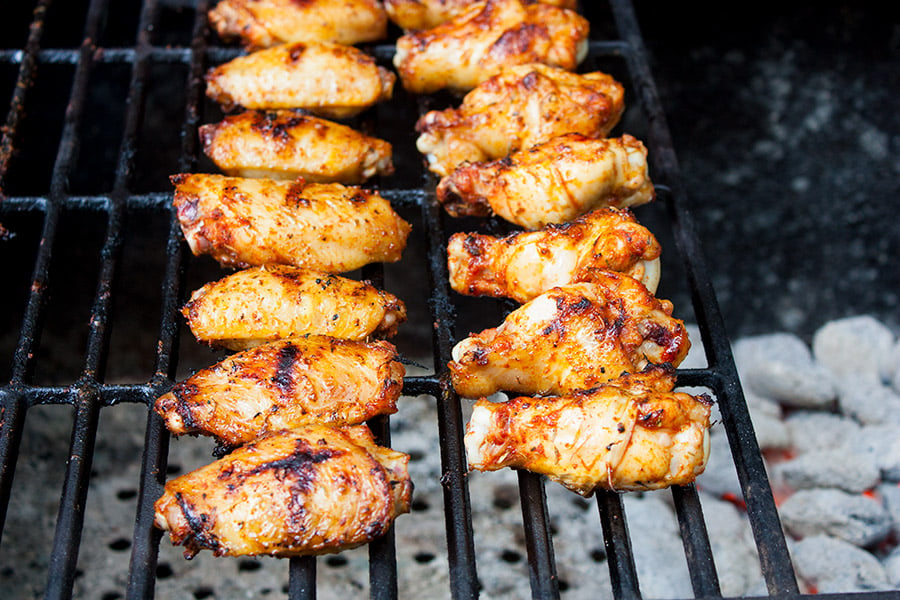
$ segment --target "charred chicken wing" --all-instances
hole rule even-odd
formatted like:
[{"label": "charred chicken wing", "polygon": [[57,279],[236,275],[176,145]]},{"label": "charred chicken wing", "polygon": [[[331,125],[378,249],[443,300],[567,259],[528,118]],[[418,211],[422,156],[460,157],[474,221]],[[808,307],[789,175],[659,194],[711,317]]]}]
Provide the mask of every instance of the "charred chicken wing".
[{"label": "charred chicken wing", "polygon": [[291,180],[301,177],[310,182],[335,182],[347,184],[358,184],[375,175],[390,175],[393,171],[391,143],[363,134],[350,127],[297,112],[296,111],[248,111],[227,117],[219,123],[200,126],[199,134],[205,152],[227,175]]},{"label": "charred chicken wing", "polygon": [[708,399],[670,391],[653,391],[629,385],[626,377],[610,384],[565,396],[536,398],[520,397],[505,402],[495,403],[482,399],[476,403],[464,438],[470,467],[482,471],[497,470],[504,467],[521,468],[545,475],[581,495],[589,496],[598,488],[620,491],[657,489],[690,483],[704,470],[709,452],[708,435],[710,408]]},{"label": "charred chicken wing", "polygon": [[588,21],[574,11],[546,4],[529,2],[525,0],[487,0],[471,6],[452,20],[429,30],[410,33],[398,39],[394,61],[404,88],[413,93],[432,93],[445,88],[458,92],[466,92],[497,73],[503,66],[539,62],[573,71],[587,52]]},{"label": "charred chicken wing", "polygon": [[311,424],[265,437],[234,452],[211,464],[169,481],[155,507],[155,526],[169,533],[173,544],[184,545],[185,558],[191,558],[204,548],[218,556],[270,555],[283,557],[332,553],[362,545],[384,534],[397,516],[409,511],[413,485],[407,471],[408,455],[375,444],[371,432],[364,426],[340,428]]},{"label": "charred chicken wing", "polygon": [[398,325],[406,320],[406,307],[398,298],[367,283],[321,272],[284,265],[271,265],[242,270],[217,281],[208,283],[194,292],[182,311],[195,337],[201,342],[234,350],[241,350],[279,339],[306,334],[320,334],[345,339],[361,340],[370,336],[389,337],[396,334]]},{"label": "charred chicken wing", "polygon": [[154,407],[174,435],[203,434],[213,436],[228,446],[242,445],[266,433],[313,422],[339,425],[360,423],[377,415],[396,413],[396,401],[401,391],[405,370],[393,346],[385,341],[366,343],[319,336],[305,336],[274,342],[235,354],[175,385],[171,391],[156,400]]},{"label": "charred chicken wing", "polygon": [[420,118],[416,127],[420,134],[416,146],[427,158],[430,170],[441,176],[447,176],[463,162],[482,162],[503,158],[515,151],[529,147],[566,133],[579,133],[592,138],[605,137],[618,122],[624,109],[624,87],[610,76],[601,72],[578,74],[541,64],[508,66],[467,94],[459,107],[429,112]]},{"label": "charred chicken wing", "polygon": [[339,184],[322,184],[238,178],[206,174],[179,174],[171,178],[176,187],[174,203],[184,235],[194,254],[209,254],[224,266],[241,267],[271,264],[286,264],[334,273],[350,271],[372,262],[394,262],[400,259],[411,226],[394,212],[389,202],[375,192]]},{"label": "charred chicken wing", "polygon": [[592,139],[579,134],[566,134],[493,162],[466,164],[460,166],[450,175],[442,179],[437,190],[438,199],[451,216],[487,216],[494,213],[511,222],[528,229],[536,229],[550,223],[563,223],[596,208],[605,207],[625,208],[646,203],[654,199],[656,193],[647,173],[647,150],[641,142],[629,135],[607,139]]},{"label": "charred chicken wing", "polygon": [[581,283],[553,288],[530,301],[508,315],[503,324],[463,339],[453,348],[450,366],[452,384],[461,397],[478,398],[502,391],[524,394],[567,394],[609,382],[626,373],[635,373],[650,364],[670,363],[676,366],[685,358],[690,345],[683,322],[672,317],[672,303],[656,298],[638,281],[626,275],[609,272],[595,275],[592,283]]},{"label": "charred chicken wing", "polygon": [[350,45],[378,40],[386,36],[387,16],[381,3],[376,0],[264,0],[222,0],[208,13],[209,21],[224,40],[239,39],[250,49],[266,48],[284,43],[305,42],[331,42]]},{"label": "charred chicken wing", "polygon": [[374,58],[352,46],[320,42],[285,44],[238,57],[209,71],[206,76],[206,94],[228,111],[239,105],[248,109],[276,109],[299,108],[327,118],[347,118],[391,97],[395,78],[393,73],[377,65]]},{"label": "charred chicken wing", "polygon": [[553,287],[590,280],[598,273],[603,277],[606,271],[621,272],[640,280],[651,293],[655,293],[659,277],[660,245],[650,231],[638,223],[628,210],[598,209],[573,221],[559,225],[550,225],[539,231],[515,233],[501,237],[472,233],[457,233],[451,236],[447,248],[450,285],[453,289],[462,294],[478,296],[509,297],[523,304]]},{"label": "charred chicken wing", "polygon": [[[471,6],[483,0],[384,0],[384,6],[389,18],[396,24],[406,31],[430,29],[450,20]],[[576,0],[539,0],[545,3],[574,10],[577,4]]]}]

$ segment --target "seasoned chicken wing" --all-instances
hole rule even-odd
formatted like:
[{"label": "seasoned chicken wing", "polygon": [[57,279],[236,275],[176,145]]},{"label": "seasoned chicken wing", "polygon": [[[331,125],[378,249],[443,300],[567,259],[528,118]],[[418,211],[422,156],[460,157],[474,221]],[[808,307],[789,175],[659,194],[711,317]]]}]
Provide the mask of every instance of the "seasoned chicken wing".
[{"label": "seasoned chicken wing", "polygon": [[408,455],[375,444],[371,432],[364,426],[340,428],[312,424],[268,436],[237,450],[215,462],[169,481],[155,505],[155,525],[170,534],[173,544],[184,545],[185,558],[191,558],[204,548],[218,556],[270,555],[283,557],[332,553],[362,545],[384,534],[397,516],[409,511],[413,486],[407,471]]},{"label": "seasoned chicken wing", "polygon": [[481,399],[475,405],[465,435],[465,445],[470,468],[485,471],[497,470],[504,467],[521,468],[545,475],[583,496],[589,496],[598,488],[620,491],[650,490],[690,483],[704,470],[709,452],[708,438],[710,402],[707,398],[669,391],[655,391],[629,386],[626,377],[609,384],[561,397],[522,397],[496,403]]},{"label": "seasoned chicken wing", "polygon": [[526,0],[487,0],[471,6],[452,20],[429,30],[410,33],[398,38],[394,60],[404,88],[413,93],[431,93],[446,88],[456,92],[466,92],[497,73],[503,66],[539,62],[573,71],[586,54],[589,22],[574,11],[542,3],[532,3]]},{"label": "seasoned chicken wing", "polygon": [[[483,0],[384,0],[384,6],[389,18],[400,27],[406,31],[430,29],[449,21],[471,6]],[[538,0],[544,3],[574,10],[577,4],[577,0]]]},{"label": "seasoned chicken wing", "polygon": [[401,391],[405,370],[394,347],[385,341],[367,343],[320,336],[305,336],[274,342],[235,354],[210,367],[199,371],[156,400],[153,408],[164,420],[168,429],[175,435],[190,434],[212,435],[228,446],[242,445],[266,433],[313,422],[339,425],[360,423],[377,415],[396,413],[396,401]]},{"label": "seasoned chicken wing", "polygon": [[378,289],[368,283],[313,270],[283,265],[270,265],[242,270],[205,285],[194,292],[182,311],[192,332],[198,340],[213,346],[241,350],[279,339],[306,334],[319,334],[345,339],[361,340],[371,336],[390,337],[396,334],[398,325],[406,320],[405,304],[394,295]]},{"label": "seasoned chicken wing", "polygon": [[595,208],[606,207],[624,208],[647,203],[655,198],[655,191],[647,171],[647,150],[641,142],[629,135],[608,139],[592,139],[579,134],[566,134],[493,162],[464,164],[440,182],[437,189],[438,199],[451,216],[487,216],[494,213],[511,222],[528,229],[536,229],[548,224],[567,222]]},{"label": "seasoned chicken wing", "polygon": [[202,125],[199,129],[199,135],[205,152],[227,175],[291,180],[301,177],[310,182],[335,182],[347,184],[358,184],[377,174],[386,175],[393,173],[391,143],[364,134],[344,125],[293,111],[278,111],[248,111],[227,117],[219,123]]},{"label": "seasoned chicken wing", "polygon": [[386,36],[387,26],[387,15],[379,0],[250,0],[221,0],[208,14],[209,21],[224,40],[239,39],[250,49],[265,48],[285,43],[304,42],[331,42],[349,45],[379,40]]},{"label": "seasoned chicken wing", "polygon": [[609,208],[592,211],[570,222],[559,225],[550,225],[539,231],[515,233],[500,237],[475,233],[457,233],[451,236],[447,248],[450,286],[459,293],[477,296],[509,297],[522,304],[551,288],[572,283],[591,281],[598,272],[603,277],[606,271],[622,272],[641,281],[650,293],[655,293],[659,277],[659,259],[661,248],[653,234],[639,223],[627,209],[619,210]]},{"label": "seasoned chicken wing", "polygon": [[237,106],[262,110],[299,108],[327,118],[345,118],[357,114],[379,102],[391,98],[396,77],[393,73],[377,65],[374,58],[352,46],[320,42],[284,44],[238,57],[209,71],[206,76],[206,92],[208,97],[222,105],[227,112]]},{"label": "seasoned chicken wing", "polygon": [[672,303],[656,298],[638,281],[626,275],[610,272],[595,274],[593,282],[572,284],[551,289],[509,314],[502,325],[465,338],[454,347],[449,365],[453,387],[463,397],[478,398],[502,391],[526,394],[568,394],[574,391],[588,389],[642,369],[651,363],[678,365],[686,355],[690,345],[683,322],[672,317]]},{"label": "seasoned chicken wing", "polygon": [[287,264],[334,273],[347,272],[373,262],[394,262],[400,259],[411,226],[394,212],[389,202],[373,191],[336,184],[322,184],[238,178],[206,174],[180,174],[172,177],[175,187],[174,204],[185,237],[194,255],[209,254],[224,266],[241,267],[271,264]]},{"label": "seasoned chicken wing", "polygon": [[566,133],[579,133],[592,138],[605,137],[618,122],[624,110],[624,87],[612,77],[602,72],[579,74],[541,64],[526,64],[501,68],[499,73],[480,84],[465,96],[459,108],[428,112],[419,119],[416,128],[420,135],[417,141],[417,149],[426,156],[430,170],[441,176],[448,175],[463,162],[482,162],[503,158],[515,151],[529,147]]}]

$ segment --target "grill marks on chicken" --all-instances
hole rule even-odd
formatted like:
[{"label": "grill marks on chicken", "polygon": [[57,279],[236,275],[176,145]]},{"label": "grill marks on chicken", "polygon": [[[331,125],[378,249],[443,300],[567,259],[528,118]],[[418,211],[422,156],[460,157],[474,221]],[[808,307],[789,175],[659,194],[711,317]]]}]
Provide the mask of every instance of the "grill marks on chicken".
[{"label": "grill marks on chicken", "polygon": [[224,40],[240,39],[249,49],[265,48],[284,43],[303,42],[331,42],[349,45],[379,40],[386,36],[387,26],[387,15],[379,0],[266,0],[221,0],[208,14],[210,23]]},{"label": "grill marks on chicken", "polygon": [[574,132],[593,138],[605,137],[618,122],[624,110],[624,87],[612,77],[602,72],[578,74],[541,64],[527,64],[502,68],[498,74],[483,82],[466,95],[459,107],[428,112],[418,120],[416,128],[420,135],[417,141],[417,149],[427,157],[430,170],[441,176],[450,175],[456,167],[465,162],[475,163],[504,158],[510,153],[533,146],[557,136]]},{"label": "grill marks on chicken", "polygon": [[463,397],[476,398],[502,391],[529,394],[565,394],[607,383],[625,374],[639,371],[651,363],[679,365],[686,355],[690,345],[683,322],[672,317],[672,303],[654,297],[641,283],[626,275],[609,272],[597,273],[592,283],[579,283],[554,288],[538,296],[510,314],[499,327],[487,329],[462,340],[454,347],[449,365],[453,387]]},{"label": "grill marks on chicken", "polygon": [[334,182],[346,184],[358,184],[376,175],[390,175],[393,171],[391,143],[363,134],[350,127],[294,111],[249,111],[225,117],[221,122],[200,126],[199,135],[205,152],[226,175],[291,180],[301,177],[310,182]]},{"label": "grill marks on chicken", "polygon": [[237,178],[205,174],[179,174],[171,178],[176,187],[174,203],[185,237],[194,255],[209,254],[224,266],[241,267],[270,264],[286,264],[336,273],[347,272],[373,262],[394,262],[400,260],[411,226],[395,213],[389,202],[373,191],[340,185]]},{"label": "grill marks on chicken", "polygon": [[711,401],[707,398],[672,392],[675,382],[671,367],[650,367],[647,371],[592,389],[564,396],[535,398],[519,397],[498,404],[482,399],[476,403],[465,434],[465,444],[470,468],[484,471],[497,470],[505,467],[520,468],[543,474],[583,496],[589,496],[598,488],[620,491],[656,489],[689,483],[704,470],[709,451],[708,433]]},{"label": "grill marks on chicken", "polygon": [[203,549],[210,549],[216,556],[270,555],[283,557],[331,553],[361,545],[384,534],[397,516],[409,511],[413,485],[407,471],[408,455],[375,445],[371,433],[365,426],[336,428],[315,424],[273,434],[236,450],[222,459],[168,482],[163,495],[156,503],[155,525],[169,532],[172,542],[185,547],[184,556],[189,559]]},{"label": "grill marks on chicken", "polygon": [[182,311],[195,337],[201,342],[234,350],[240,350],[278,339],[307,334],[320,334],[345,339],[362,340],[370,336],[390,337],[396,334],[398,326],[406,320],[406,307],[400,299],[367,283],[318,271],[282,265],[270,265],[240,271],[205,285],[194,292]]},{"label": "grill marks on chicken", "polygon": [[608,139],[592,139],[579,134],[566,134],[493,162],[464,164],[440,182],[437,189],[438,198],[448,213],[454,217],[498,215],[506,220],[528,229],[536,229],[551,223],[562,223],[573,219],[593,209],[604,207],[625,208],[643,204],[655,199],[655,191],[648,174],[646,146],[630,135]]},{"label": "grill marks on chicken", "polygon": [[450,21],[429,30],[413,32],[398,38],[394,62],[405,90],[423,95],[446,88],[456,92],[466,92],[497,73],[504,66],[532,63],[542,63],[573,71],[586,54],[589,22],[574,11],[545,4],[528,2],[524,0],[488,0],[473,5]]},{"label": "grill marks on chicken", "polygon": [[628,210],[599,209],[568,223],[548,226],[540,231],[515,233],[501,237],[472,233],[456,233],[450,237],[447,248],[449,276],[452,289],[463,294],[477,296],[507,297],[523,304],[553,287],[581,282],[591,282],[598,273],[602,279],[607,271],[621,272],[640,280],[650,293],[654,293],[659,279],[660,245],[651,232],[637,222]]},{"label": "grill marks on chicken", "polygon": [[199,371],[156,400],[154,408],[163,418],[168,429],[175,435],[192,434],[212,435],[226,445],[235,446],[249,442],[263,434],[312,422],[340,425],[360,423],[378,415],[396,413],[396,400],[401,392],[405,370],[393,345],[385,341],[365,342],[336,339],[324,336],[304,336],[270,343],[235,354],[210,367]]},{"label": "grill marks on chicken", "polygon": [[264,110],[302,108],[325,118],[346,118],[357,114],[381,101],[390,99],[396,77],[393,73],[377,65],[373,57],[352,46],[320,42],[284,44],[238,57],[209,71],[206,76],[207,96],[220,104],[227,112],[236,106]]}]

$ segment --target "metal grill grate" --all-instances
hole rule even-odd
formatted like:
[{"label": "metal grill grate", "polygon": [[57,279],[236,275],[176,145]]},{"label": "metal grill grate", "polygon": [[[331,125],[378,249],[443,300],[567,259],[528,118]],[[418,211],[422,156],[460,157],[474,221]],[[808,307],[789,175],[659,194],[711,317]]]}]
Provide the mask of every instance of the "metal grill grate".
[{"label": "metal grill grate", "polygon": [[[143,121],[156,70],[181,77],[183,101],[177,123],[166,124],[181,135],[177,157],[158,157],[162,173],[196,170],[199,163],[196,129],[210,109],[204,101],[203,76],[206,69],[239,53],[212,40],[205,22],[208,1],[174,10],[171,3],[148,0],[136,11],[136,39],[128,40],[125,4],[99,0],[69,5],[40,0],[31,14],[10,19],[30,29],[22,46],[0,50],[0,81],[9,86],[9,106],[0,151],[1,222],[31,219],[38,224],[35,245],[14,259],[29,266],[31,276],[7,279],[18,286],[10,294],[25,301],[14,322],[19,337],[11,343],[9,380],[0,390],[0,533],[8,512],[23,431],[29,411],[38,405],[70,405],[74,411],[69,451],[46,578],[46,598],[72,597],[101,410],[119,403],[149,404],[175,382],[185,274],[190,258],[171,209],[171,192],[165,178],[145,174],[141,165],[151,131]],[[673,243],[666,248],[687,292],[675,314],[694,308],[709,367],[679,371],[679,384],[710,387],[719,401],[770,595],[784,598],[800,596],[761,459],[736,375],[729,346],[679,180],[678,167],[631,6],[626,0],[613,0],[609,6],[591,7],[593,24],[608,23],[612,34],[595,33],[588,60],[620,62],[630,98],[628,124],[649,147],[654,179]],[[402,164],[395,175],[380,182],[381,191],[423,234],[430,296],[424,321],[432,324],[434,372],[405,378],[404,394],[433,396],[438,407],[438,422],[421,425],[439,429],[450,592],[454,598],[475,598],[480,594],[462,438],[464,422],[459,399],[449,387],[445,366],[461,327],[461,304],[448,289],[444,245],[456,223],[449,223],[433,199],[435,180],[423,170],[411,142],[411,130],[390,137],[379,130],[379,123],[407,122],[442,99],[413,99],[400,91],[391,105],[375,109],[357,124],[390,138]],[[106,383],[116,284],[121,275],[126,219],[150,212],[168,219],[164,270],[160,281],[161,309],[152,376],[136,383]],[[42,384],[35,375],[44,354],[41,345],[54,278],[53,257],[71,251],[59,230],[70,214],[81,211],[97,216],[104,231],[79,374],[62,383]],[[148,412],[126,594],[129,599],[153,597],[160,532],[153,527],[153,507],[165,480],[169,438],[160,418]],[[520,471],[518,479],[532,596],[542,598],[561,597],[543,479]],[[102,151],[89,138],[85,124],[98,80],[115,69],[129,73],[118,109],[122,123],[108,185],[92,184],[88,154]],[[698,599],[721,596],[697,491],[691,486],[672,490],[694,592]],[[641,598],[622,499],[616,493],[598,493],[597,504],[615,598]],[[29,122],[39,91],[55,65],[71,75],[71,84],[57,82],[54,94],[69,93],[56,131],[35,134]],[[399,594],[393,533],[369,545],[370,597],[395,598]],[[313,598],[316,594],[316,558],[288,560],[290,598]],[[367,48],[386,65],[394,52],[391,43]],[[389,443],[390,427],[386,418],[371,424],[381,442]],[[175,15],[182,32],[173,34],[160,24],[161,15]],[[383,282],[382,266],[365,268],[363,277]],[[80,37],[68,47],[48,38],[73,39],[72,23],[77,23]],[[34,150],[33,135],[44,138],[50,150]]]}]

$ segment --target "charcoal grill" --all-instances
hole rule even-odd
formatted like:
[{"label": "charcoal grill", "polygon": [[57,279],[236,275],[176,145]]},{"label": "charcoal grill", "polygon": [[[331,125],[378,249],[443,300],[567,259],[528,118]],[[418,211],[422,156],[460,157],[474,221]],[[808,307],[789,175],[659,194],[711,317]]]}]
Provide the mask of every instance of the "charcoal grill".
[{"label": "charcoal grill", "polygon": [[[198,150],[196,127],[215,118],[215,109],[204,98],[204,70],[240,53],[209,34],[205,17],[209,2],[58,2],[39,0],[35,6],[13,9],[5,22],[7,47],[0,50],[0,88],[9,106],[0,149],[0,220],[9,231],[4,243],[7,295],[18,303],[9,318],[13,335],[1,350],[10,362],[0,396],[0,535],[9,512],[23,430],[30,410],[39,405],[70,405],[74,416],[45,588],[47,598],[69,598],[73,592],[101,411],[121,402],[148,405],[176,381],[183,324],[178,311],[186,295],[185,272],[192,261],[172,212],[167,174],[208,168]],[[668,264],[660,293],[676,300],[676,315],[698,322],[709,367],[679,370],[679,384],[708,387],[718,399],[770,596],[781,598],[801,597],[730,352],[730,348],[679,179],[678,166],[633,10],[628,0],[615,0],[587,8],[594,27],[587,66],[602,66],[626,84],[629,108],[621,128],[640,137],[649,147],[652,174],[658,190],[657,213],[638,211],[638,217],[663,239]],[[431,325],[432,372],[405,378],[404,394],[434,397],[440,418],[420,426],[439,429],[450,594],[454,599],[479,597],[478,568],[462,438],[465,423],[460,401],[449,386],[445,366],[475,304],[449,293],[443,246],[451,232],[473,224],[448,220],[434,201],[435,179],[426,172],[413,146],[415,114],[453,100],[448,97],[413,98],[399,90],[394,101],[369,112],[353,124],[392,141],[399,172],[375,183],[426,241],[421,259],[427,272],[428,300],[420,320]],[[125,223],[149,214],[166,222],[166,235],[151,251],[164,253],[164,268],[152,284],[159,290],[159,320],[151,375],[137,382],[107,383],[110,342],[122,276],[122,249],[134,242]],[[50,297],[65,279],[52,265],[81,241],[60,231],[83,214],[99,225],[98,264],[90,285],[96,285],[85,322],[79,322],[84,346],[66,349],[80,355],[79,372],[52,381],[41,374],[42,361],[50,360],[41,342],[47,322],[56,318]],[[127,583],[122,595],[131,598],[153,598],[160,532],[153,527],[153,505],[165,483],[169,438],[160,418],[148,411]],[[543,478],[524,472],[517,473],[532,595],[540,599],[561,597]],[[672,490],[695,598],[722,597],[697,491],[689,485]],[[621,496],[603,491],[596,496],[599,521],[595,535],[604,542],[614,597],[626,600],[641,597]],[[393,533],[369,546],[370,598],[395,598],[398,594],[396,549]],[[283,560],[290,598],[315,598],[317,558]],[[169,136],[145,122],[157,85],[178,90],[177,110],[166,114]],[[390,422],[382,418],[370,424],[382,442],[390,443]],[[387,65],[394,47],[389,42],[366,48]],[[364,268],[361,276],[383,284],[385,266]],[[507,306],[478,298],[479,306],[493,306],[495,323]],[[122,83],[103,85],[111,73]]]}]

